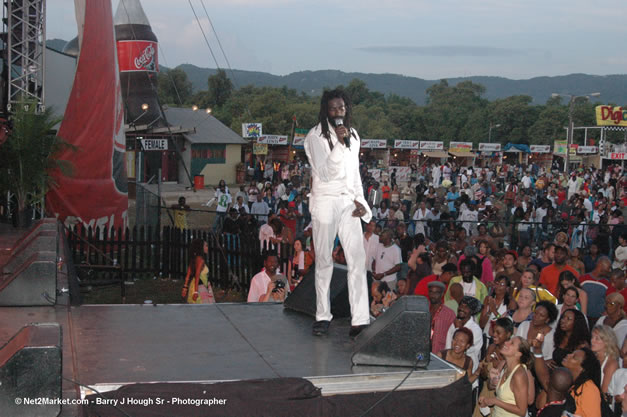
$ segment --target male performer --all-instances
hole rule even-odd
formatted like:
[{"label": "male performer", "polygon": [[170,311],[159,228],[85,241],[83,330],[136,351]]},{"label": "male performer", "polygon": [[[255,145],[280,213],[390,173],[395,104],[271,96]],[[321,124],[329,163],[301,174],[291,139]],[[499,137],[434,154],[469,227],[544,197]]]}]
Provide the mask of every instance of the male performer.
[{"label": "male performer", "polygon": [[351,128],[351,105],[348,97],[344,91],[337,89],[323,93],[319,117],[319,124],[310,130],[305,140],[304,147],[312,169],[312,187],[310,197],[310,211],[312,218],[313,238],[316,251],[315,268],[315,281],[317,301],[316,321],[313,327],[313,335],[326,335],[332,318],[330,303],[330,286],[333,270],[332,254],[335,237],[339,236],[346,258],[348,269],[347,277],[352,319],[349,336],[356,337],[369,323],[369,307],[365,265],[366,257],[363,242],[360,218],[368,222],[372,216],[370,209],[364,198],[362,184],[359,171],[359,156],[360,140],[356,131]]}]

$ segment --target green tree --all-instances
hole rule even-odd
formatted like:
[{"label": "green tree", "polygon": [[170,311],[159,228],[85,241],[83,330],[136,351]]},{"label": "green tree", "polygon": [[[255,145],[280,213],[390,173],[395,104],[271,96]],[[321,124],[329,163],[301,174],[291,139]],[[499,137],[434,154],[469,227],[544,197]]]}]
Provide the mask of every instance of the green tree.
[{"label": "green tree", "polygon": [[158,78],[158,91],[160,102],[164,104],[179,105],[188,104],[189,100],[192,95],[192,84],[188,79],[187,75],[181,68],[176,68],[174,69],[160,72]]},{"label": "green tree", "polygon": [[34,201],[41,199],[49,188],[56,185],[51,174],[56,170],[60,170],[63,175],[70,176],[72,172],[71,162],[58,159],[55,155],[60,151],[67,148],[75,149],[56,135],[53,129],[60,120],[53,117],[52,109],[48,108],[42,113],[38,113],[36,103],[27,100],[15,106],[15,113],[12,118],[13,126],[6,141],[0,148],[0,190],[13,192],[16,196],[18,212],[18,223],[22,225],[22,217],[26,208]]},{"label": "green tree", "polygon": [[225,104],[233,92],[233,85],[231,81],[224,70],[220,69],[213,75],[208,78],[208,83],[209,91],[207,104],[211,107],[221,106]]}]

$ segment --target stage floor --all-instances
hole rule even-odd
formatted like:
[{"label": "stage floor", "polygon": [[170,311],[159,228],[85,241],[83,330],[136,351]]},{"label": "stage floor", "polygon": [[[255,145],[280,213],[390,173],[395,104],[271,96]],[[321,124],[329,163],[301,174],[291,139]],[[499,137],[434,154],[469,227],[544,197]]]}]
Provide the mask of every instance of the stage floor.
[{"label": "stage floor", "polygon": [[[323,395],[390,390],[403,379],[409,370],[405,368],[352,366],[351,359],[354,342],[348,336],[350,325],[349,319],[334,320],[327,337],[316,337],[311,334],[312,318],[283,308],[282,304],[256,303],[203,305],[86,305],[75,307],[38,307],[0,308],[0,347],[24,325],[35,322],[56,322],[62,324],[63,334],[64,376],[104,391],[115,389],[124,384],[140,382],[210,382],[267,378],[304,377],[323,390]],[[447,385],[460,377],[458,369],[432,355],[428,369],[417,369],[404,385],[402,389],[435,388]],[[71,384],[64,381],[64,396],[73,397]]]}]

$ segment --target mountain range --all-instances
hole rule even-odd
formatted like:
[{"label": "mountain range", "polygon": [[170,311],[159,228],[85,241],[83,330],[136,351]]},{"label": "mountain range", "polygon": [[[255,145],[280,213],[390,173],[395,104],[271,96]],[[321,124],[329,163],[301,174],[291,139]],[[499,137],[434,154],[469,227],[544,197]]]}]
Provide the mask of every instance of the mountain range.
[{"label": "mountain range", "polygon": [[[227,74],[236,88],[248,85],[278,87],[286,86],[312,96],[320,95],[323,89],[340,85],[347,85],[355,78],[362,80],[370,90],[388,95],[393,94],[411,99],[419,105],[424,105],[427,97],[426,89],[441,80],[428,80],[395,74],[385,74],[349,73],[337,70],[301,71],[282,76],[262,72],[239,70],[227,70]],[[595,100],[603,103],[620,105],[627,104],[627,74],[606,75],[570,74],[569,75],[536,77],[524,80],[517,80],[493,76],[479,76],[446,78],[450,86],[465,81],[481,84],[486,88],[484,98],[494,100],[516,95],[530,95],[534,104],[543,104],[550,98],[552,93],[583,95],[598,92],[602,95]],[[183,64],[178,67],[184,70],[192,84],[194,92],[206,90],[208,77],[216,73],[217,69],[203,68],[189,64]],[[47,47],[61,51],[66,42],[58,39],[47,40]]]}]

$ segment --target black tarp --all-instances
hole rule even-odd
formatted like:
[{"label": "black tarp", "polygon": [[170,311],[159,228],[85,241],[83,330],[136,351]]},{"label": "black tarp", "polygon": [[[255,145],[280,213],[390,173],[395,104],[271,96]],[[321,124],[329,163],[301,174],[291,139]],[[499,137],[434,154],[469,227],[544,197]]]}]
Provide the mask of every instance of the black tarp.
[{"label": "black tarp", "polygon": [[[271,379],[239,381],[210,384],[175,383],[137,384],[123,386],[118,390],[87,397],[91,404],[84,407],[88,417],[151,417],[162,416],[193,417],[216,416],[253,416],[260,417],[325,416],[358,417],[388,393],[382,392],[344,395],[322,396],[320,390],[307,380],[298,378]],[[367,416],[374,417],[394,416],[439,417],[463,417],[471,415],[471,384],[464,378],[442,388],[396,391],[373,409]],[[104,397],[109,400],[118,400],[117,408],[104,404]],[[213,405],[201,404],[213,400]],[[194,403],[181,404],[180,400]],[[129,405],[129,398],[135,403]],[[225,399],[223,405],[218,402]]]}]

